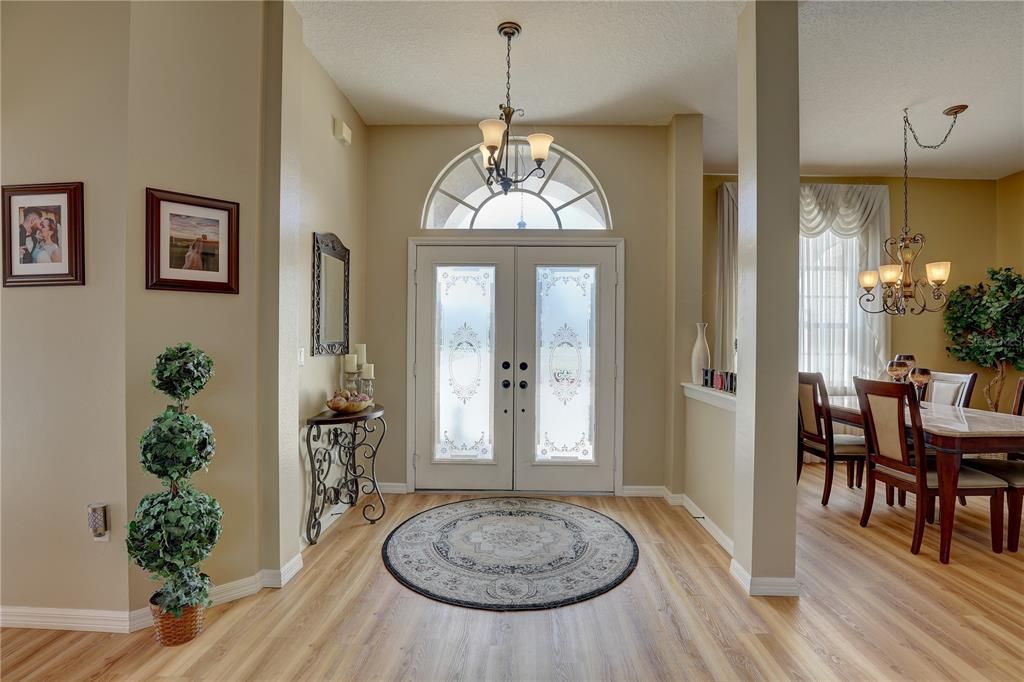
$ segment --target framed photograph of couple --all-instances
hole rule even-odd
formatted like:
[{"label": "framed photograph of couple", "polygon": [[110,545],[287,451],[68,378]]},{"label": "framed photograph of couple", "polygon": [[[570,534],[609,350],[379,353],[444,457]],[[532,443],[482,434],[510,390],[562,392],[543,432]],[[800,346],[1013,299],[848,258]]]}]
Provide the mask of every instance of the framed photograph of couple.
[{"label": "framed photograph of couple", "polygon": [[84,285],[84,186],[82,182],[61,183],[6,185],[2,187],[3,215],[3,245],[3,287],[31,286]]},{"label": "framed photograph of couple", "polygon": [[224,293],[238,294],[238,203],[163,190],[146,188],[146,289]]}]

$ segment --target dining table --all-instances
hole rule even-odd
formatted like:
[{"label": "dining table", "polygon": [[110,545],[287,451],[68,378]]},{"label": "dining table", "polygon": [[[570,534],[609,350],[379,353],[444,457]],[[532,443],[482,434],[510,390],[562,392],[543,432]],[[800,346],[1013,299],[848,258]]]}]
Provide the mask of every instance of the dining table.
[{"label": "dining table", "polygon": [[[949,563],[960,467],[964,454],[979,454],[1024,452],[1024,417],[1001,413],[929,402],[921,402],[921,419],[926,447],[935,453],[939,489],[940,519],[940,547],[939,558],[942,563]],[[834,396],[829,399],[832,420],[849,426],[863,427],[863,418],[857,396]]]}]

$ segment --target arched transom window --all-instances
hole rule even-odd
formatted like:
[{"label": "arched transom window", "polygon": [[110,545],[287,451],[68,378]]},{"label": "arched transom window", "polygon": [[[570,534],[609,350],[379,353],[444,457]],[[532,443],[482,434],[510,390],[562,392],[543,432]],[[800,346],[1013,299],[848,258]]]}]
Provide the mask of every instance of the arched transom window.
[{"label": "arched transom window", "polygon": [[[544,166],[545,178],[533,177],[504,195],[498,186],[487,187],[484,159],[476,146],[452,160],[434,182],[424,208],[422,225],[423,229],[551,229],[602,230],[611,228],[611,220],[605,195],[597,179],[581,161],[563,148],[553,144]],[[516,177],[520,177],[534,167],[525,138],[513,138],[509,143],[514,153],[510,166],[518,165]]]}]

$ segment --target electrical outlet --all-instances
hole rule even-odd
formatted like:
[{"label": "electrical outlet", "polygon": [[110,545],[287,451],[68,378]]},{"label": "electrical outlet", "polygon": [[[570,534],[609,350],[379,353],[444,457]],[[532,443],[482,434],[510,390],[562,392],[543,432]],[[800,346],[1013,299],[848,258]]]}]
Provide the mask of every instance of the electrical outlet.
[{"label": "electrical outlet", "polygon": [[298,350],[298,363],[300,367],[305,365],[305,348],[301,346]]}]

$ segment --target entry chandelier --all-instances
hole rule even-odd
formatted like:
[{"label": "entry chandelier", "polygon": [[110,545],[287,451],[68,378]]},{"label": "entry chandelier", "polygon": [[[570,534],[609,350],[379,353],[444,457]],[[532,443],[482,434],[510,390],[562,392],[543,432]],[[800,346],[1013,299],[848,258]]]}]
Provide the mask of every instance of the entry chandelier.
[{"label": "entry chandelier", "polygon": [[[967,109],[967,105],[961,104],[944,109],[943,114],[952,118],[949,128],[941,141],[933,145],[926,145],[921,143],[909,120],[908,109],[903,109],[903,222],[900,235],[886,239],[883,246],[884,252],[892,262],[879,266],[878,270],[861,271],[858,277],[860,287],[865,290],[859,299],[860,308],[870,313],[884,313],[896,316],[902,316],[909,312],[916,315],[943,310],[948,301],[948,295],[943,287],[949,278],[951,266],[949,261],[930,262],[925,265],[926,280],[918,279],[914,273],[914,265],[925,244],[925,238],[922,233],[910,234],[908,215],[908,131],[913,137],[915,144],[921,149],[937,149],[947,141],[959,115]],[[874,310],[867,307],[877,299],[875,287],[881,280],[881,308]]]},{"label": "entry chandelier", "polygon": [[[513,187],[520,185],[533,176],[544,178],[545,172],[542,166],[548,155],[553,136],[542,133],[531,134],[527,138],[536,167],[524,174],[525,169],[519,170],[519,160],[509,145],[513,115],[525,115],[524,109],[515,109],[511,103],[511,40],[522,32],[521,24],[513,22],[504,22],[498,25],[498,33],[506,39],[507,48],[506,59],[506,103],[498,105],[500,119],[485,119],[479,123],[484,141],[480,148],[488,175],[486,183],[489,188],[497,182],[506,196]],[[509,168],[510,157],[516,157],[511,172]]]}]

